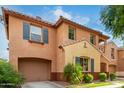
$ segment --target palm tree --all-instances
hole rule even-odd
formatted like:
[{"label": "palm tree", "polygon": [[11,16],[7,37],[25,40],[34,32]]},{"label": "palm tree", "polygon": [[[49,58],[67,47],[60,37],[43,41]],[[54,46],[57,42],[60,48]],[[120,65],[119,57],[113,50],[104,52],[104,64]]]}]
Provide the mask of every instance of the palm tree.
[{"label": "palm tree", "polygon": [[122,5],[108,5],[110,6],[105,6],[101,12],[101,14],[100,19],[104,26],[105,26],[106,30],[106,31],[110,32],[113,36],[113,38],[121,38],[119,39],[123,40],[123,45],[124,43],[124,6]]}]

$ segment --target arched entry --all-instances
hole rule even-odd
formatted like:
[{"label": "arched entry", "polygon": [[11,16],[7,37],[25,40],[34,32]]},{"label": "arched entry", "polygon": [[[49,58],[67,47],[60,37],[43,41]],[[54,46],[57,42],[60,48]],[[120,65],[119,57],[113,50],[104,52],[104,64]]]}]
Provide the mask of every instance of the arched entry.
[{"label": "arched entry", "polygon": [[51,61],[49,60],[42,59],[38,58],[19,58],[18,61],[18,69],[21,74],[24,75],[24,76],[27,82],[28,81],[37,81],[50,80]]},{"label": "arched entry", "polygon": [[101,63],[100,66],[100,67],[101,70],[99,71],[103,72],[107,72],[107,64],[105,63]]}]

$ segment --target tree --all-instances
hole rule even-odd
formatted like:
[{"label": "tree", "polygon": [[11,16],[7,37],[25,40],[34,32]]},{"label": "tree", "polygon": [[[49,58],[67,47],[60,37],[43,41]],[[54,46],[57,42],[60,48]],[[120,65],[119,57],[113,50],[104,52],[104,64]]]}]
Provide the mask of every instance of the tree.
[{"label": "tree", "polygon": [[64,67],[64,77],[67,79],[69,79],[69,82],[73,84],[78,84],[82,82],[83,78],[83,73],[82,72],[83,70],[81,65],[77,64],[75,64],[75,65],[70,63],[68,64]]},{"label": "tree", "polygon": [[113,38],[119,38],[124,41],[124,6],[122,5],[112,5],[108,6],[105,6],[101,12],[101,14],[100,19],[104,26],[105,26],[106,30],[106,31],[110,32],[113,36]]},{"label": "tree", "polygon": [[24,83],[24,79],[23,76],[22,76],[16,71],[15,70],[11,64],[5,60],[4,59],[0,59],[0,87],[5,88],[9,88],[22,87],[20,86]]}]

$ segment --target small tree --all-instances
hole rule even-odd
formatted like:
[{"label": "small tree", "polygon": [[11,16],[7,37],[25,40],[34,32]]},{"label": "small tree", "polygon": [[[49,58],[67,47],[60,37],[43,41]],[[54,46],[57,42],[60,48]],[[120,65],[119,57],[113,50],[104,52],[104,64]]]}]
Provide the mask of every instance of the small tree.
[{"label": "small tree", "polygon": [[67,64],[64,68],[64,76],[65,78],[70,80],[71,77],[73,72],[74,72],[74,65],[69,63],[70,64]]},{"label": "small tree", "polygon": [[1,60],[0,58],[0,87],[2,87],[6,88],[7,87],[11,88],[12,86],[12,88],[15,87],[21,87],[21,84],[23,84],[24,80],[22,76],[16,71],[13,69],[12,65],[5,61],[6,60]]},{"label": "small tree", "polygon": [[83,72],[83,70],[81,65],[77,64],[75,65],[70,63],[66,65],[64,69],[64,77],[67,79],[69,79],[69,82],[73,84],[77,84],[82,82],[83,76],[82,70]]}]

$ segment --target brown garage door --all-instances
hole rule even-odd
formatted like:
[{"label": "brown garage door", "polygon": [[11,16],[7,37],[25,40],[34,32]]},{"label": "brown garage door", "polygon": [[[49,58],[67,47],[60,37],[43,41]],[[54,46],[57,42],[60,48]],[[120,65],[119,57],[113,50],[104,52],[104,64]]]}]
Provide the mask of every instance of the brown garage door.
[{"label": "brown garage door", "polygon": [[109,68],[109,72],[116,72],[116,66],[112,65],[110,65]]},{"label": "brown garage door", "polygon": [[100,66],[101,72],[106,72],[107,71],[106,67],[106,63],[101,63]]},{"label": "brown garage door", "polygon": [[19,64],[18,62],[19,66],[19,72],[24,75],[24,76],[26,79],[26,81],[37,81],[50,80],[50,61],[46,60],[39,59],[29,58],[24,58],[22,59],[23,58],[19,59]]}]

